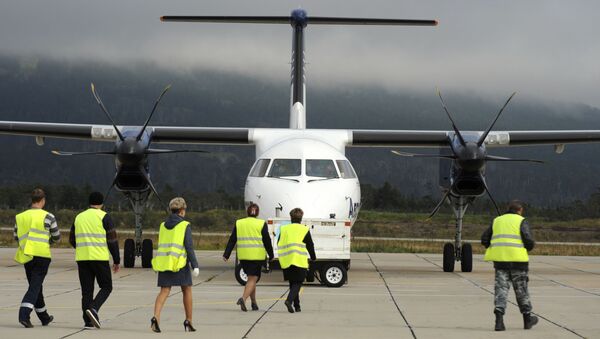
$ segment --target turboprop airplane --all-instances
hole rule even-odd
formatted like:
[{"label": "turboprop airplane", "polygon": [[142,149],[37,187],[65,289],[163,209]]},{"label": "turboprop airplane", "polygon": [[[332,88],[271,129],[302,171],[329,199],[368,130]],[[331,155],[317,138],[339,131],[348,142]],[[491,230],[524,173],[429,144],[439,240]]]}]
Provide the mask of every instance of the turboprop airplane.
[{"label": "turboprop airplane", "polygon": [[[310,25],[376,25],[437,26],[436,20],[417,20],[311,17],[302,9],[292,11],[291,16],[165,16],[160,18],[164,22],[199,22],[265,24],[290,24],[293,32],[292,39],[290,123],[289,128],[258,128],[163,126],[130,126],[56,123],[0,121],[0,133],[33,136],[39,145],[43,145],[44,137],[65,138],[112,142],[117,149],[127,142],[137,153],[138,164],[146,164],[146,154],[153,153],[150,144],[198,144],[255,145],[256,160],[247,177],[244,194],[246,203],[255,202],[261,206],[260,218],[275,219],[287,215],[292,208],[300,207],[305,211],[304,219],[335,220],[342,219],[349,230],[358,217],[361,204],[359,179],[345,154],[346,147],[422,147],[449,148],[458,136],[457,130],[359,130],[306,128],[306,99],[304,45],[304,33]],[[560,150],[564,144],[577,143],[600,142],[600,130],[555,131],[488,131],[481,144],[490,147],[502,147],[532,145],[557,145]],[[321,262],[321,277],[326,277],[329,286],[342,286],[350,266],[349,249],[348,255],[342,259],[328,260]],[[136,224],[136,248],[141,248],[141,225]],[[136,177],[149,184],[147,171]],[[464,132],[481,138],[483,131]],[[327,259],[327,253],[321,254],[316,243],[318,257]],[[130,191],[128,187],[120,187],[116,188],[126,192]],[[151,190],[151,185],[140,185],[146,190]],[[131,247],[126,255],[133,255]],[[134,254],[143,254],[143,248]],[[458,234],[458,243],[463,242]]]}]

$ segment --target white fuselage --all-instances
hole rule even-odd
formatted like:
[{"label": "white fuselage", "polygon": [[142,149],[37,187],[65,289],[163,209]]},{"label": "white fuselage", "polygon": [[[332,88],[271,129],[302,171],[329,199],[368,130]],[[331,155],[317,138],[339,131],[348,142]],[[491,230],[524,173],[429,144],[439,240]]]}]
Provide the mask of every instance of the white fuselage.
[{"label": "white fuselage", "polygon": [[359,211],[361,198],[359,180],[344,153],[349,140],[348,132],[343,130],[287,129],[253,129],[249,138],[256,147],[256,160],[247,178],[245,188],[245,203],[255,202],[260,206],[260,218],[287,218],[291,209],[298,207],[304,211],[304,219],[347,219],[353,224]]}]

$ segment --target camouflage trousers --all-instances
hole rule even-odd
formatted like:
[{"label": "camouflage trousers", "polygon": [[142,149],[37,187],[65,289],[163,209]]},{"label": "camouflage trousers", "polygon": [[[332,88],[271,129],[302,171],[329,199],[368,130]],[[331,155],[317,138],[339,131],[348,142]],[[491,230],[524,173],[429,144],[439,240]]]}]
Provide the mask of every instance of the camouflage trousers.
[{"label": "camouflage trousers", "polygon": [[516,299],[521,313],[529,313],[532,311],[532,307],[528,291],[528,271],[521,269],[496,269],[495,274],[495,307],[494,312],[505,313],[506,306],[511,282],[515,291]]}]

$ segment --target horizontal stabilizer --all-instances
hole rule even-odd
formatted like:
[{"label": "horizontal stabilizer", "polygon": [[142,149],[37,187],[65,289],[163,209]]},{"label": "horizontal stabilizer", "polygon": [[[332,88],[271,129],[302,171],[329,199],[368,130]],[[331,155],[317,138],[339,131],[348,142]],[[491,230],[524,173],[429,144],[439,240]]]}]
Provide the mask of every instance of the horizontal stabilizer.
[{"label": "horizontal stabilizer", "polygon": [[[164,22],[196,22],[219,23],[244,23],[267,24],[291,24],[295,19],[291,16],[163,16],[159,19]],[[435,20],[392,19],[364,18],[348,18],[326,17],[306,17],[306,24],[331,25],[386,25],[409,26],[435,26],[439,23]]]}]

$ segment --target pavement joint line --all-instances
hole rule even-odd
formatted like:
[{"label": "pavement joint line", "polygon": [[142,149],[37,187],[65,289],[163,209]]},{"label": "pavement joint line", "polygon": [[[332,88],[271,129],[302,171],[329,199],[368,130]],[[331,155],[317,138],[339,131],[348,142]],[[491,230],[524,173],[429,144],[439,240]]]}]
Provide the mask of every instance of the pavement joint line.
[{"label": "pavement joint line", "polygon": [[[541,318],[554,325],[568,331],[577,336],[581,338],[586,338],[584,336],[569,328],[556,322],[549,319],[549,318],[545,317],[540,314],[535,312],[530,312],[535,315]],[[477,283],[477,282],[466,277],[456,272],[451,273],[469,282],[475,286],[487,292],[492,295],[496,294],[495,293]],[[433,262],[426,258],[422,257],[417,254],[413,254],[416,256],[440,268],[443,268],[436,263]],[[506,301],[514,306],[518,307],[517,304],[509,300]]]},{"label": "pavement joint line", "polygon": [[373,266],[379,275],[385,286],[394,304],[405,323],[408,327],[411,333],[413,338],[416,339],[417,337],[413,328],[408,321],[398,304],[383,274],[379,269],[377,265],[374,262],[369,252],[367,255]]},{"label": "pavement joint line", "polygon": [[82,332],[85,331],[85,328],[83,328],[77,331],[66,335],[58,338],[62,339],[67,338]]},{"label": "pavement joint line", "polygon": [[587,271],[566,266],[559,265],[547,263],[548,262],[539,261],[537,262],[542,263],[551,266],[564,269],[572,270],[580,272],[585,273],[596,275],[600,275],[600,273]]},{"label": "pavement joint line", "polygon": [[265,317],[268,312],[279,302],[279,300],[282,300],[283,298],[289,290],[289,288],[287,288],[280,297],[279,299],[275,301],[270,305],[268,309],[266,309],[263,313],[251,326],[248,330],[242,337],[242,339],[247,339],[249,334],[250,334],[255,327],[260,321],[261,319]]},{"label": "pavement joint line", "polygon": [[530,274],[532,275],[540,278],[546,281],[549,281],[553,283],[563,287],[572,289],[588,294],[596,296],[600,296],[600,293],[596,293],[592,292],[582,289],[562,283],[556,280],[544,277],[544,276],[537,274]]}]

